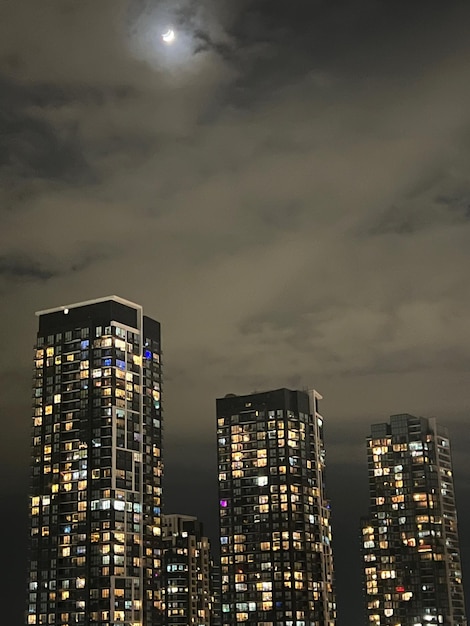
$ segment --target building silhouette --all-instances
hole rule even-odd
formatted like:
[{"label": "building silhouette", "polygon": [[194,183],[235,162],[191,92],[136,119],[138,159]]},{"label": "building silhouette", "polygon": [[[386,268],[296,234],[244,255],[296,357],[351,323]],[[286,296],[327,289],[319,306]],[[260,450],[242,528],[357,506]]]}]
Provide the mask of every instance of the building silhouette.
[{"label": "building silhouette", "polygon": [[466,626],[466,622],[450,446],[448,434],[435,420],[402,414],[391,416],[390,423],[374,424],[367,442],[370,497],[370,514],[362,523],[362,537],[367,623],[371,626]]},{"label": "building silhouette", "polygon": [[109,626],[120,623],[147,626],[157,624],[161,618],[159,579],[161,567],[161,403],[160,324],[143,314],[142,306],[112,296],[40,312],[34,364],[30,522],[30,557],[27,623],[60,626],[84,625]]},{"label": "building silhouette", "polygon": [[212,563],[209,540],[204,534],[202,523],[192,516],[176,514],[162,515],[163,551],[163,583],[165,606],[165,626],[212,626],[213,598],[211,580],[211,571]]},{"label": "building silhouette", "polygon": [[323,419],[319,412],[320,394],[280,389],[273,391],[242,396],[229,395],[217,401],[221,568],[222,623],[226,626],[245,624],[264,626],[334,626],[336,613],[333,589],[333,565],[331,543],[330,508],[326,498],[324,478],[325,458],[323,439]]}]

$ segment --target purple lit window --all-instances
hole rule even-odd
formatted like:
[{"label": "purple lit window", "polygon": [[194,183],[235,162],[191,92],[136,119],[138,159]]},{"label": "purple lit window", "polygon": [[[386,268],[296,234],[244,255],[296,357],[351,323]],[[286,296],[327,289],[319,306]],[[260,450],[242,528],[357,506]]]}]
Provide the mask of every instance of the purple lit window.
[{"label": "purple lit window", "polygon": [[228,504],[227,500],[220,500],[220,505],[222,508],[226,508],[228,505]]}]

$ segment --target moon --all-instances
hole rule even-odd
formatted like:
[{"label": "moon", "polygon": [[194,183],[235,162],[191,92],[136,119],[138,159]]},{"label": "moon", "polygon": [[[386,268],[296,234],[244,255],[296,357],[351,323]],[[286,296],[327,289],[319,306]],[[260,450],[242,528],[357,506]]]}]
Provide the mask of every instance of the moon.
[{"label": "moon", "polygon": [[175,40],[176,36],[174,30],[169,28],[166,32],[162,34],[162,39],[165,43],[170,44]]}]

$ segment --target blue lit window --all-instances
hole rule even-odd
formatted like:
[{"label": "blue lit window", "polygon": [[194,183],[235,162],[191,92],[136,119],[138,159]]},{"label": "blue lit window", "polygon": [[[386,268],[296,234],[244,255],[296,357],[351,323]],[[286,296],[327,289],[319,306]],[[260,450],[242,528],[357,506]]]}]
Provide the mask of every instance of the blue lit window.
[{"label": "blue lit window", "polygon": [[88,348],[89,346],[89,340],[84,340],[82,341],[81,342],[81,348],[82,350]]},{"label": "blue lit window", "polygon": [[144,353],[144,358],[147,359],[151,359],[152,357],[152,352],[149,350],[145,350]]},{"label": "blue lit window", "polygon": [[112,364],[112,359],[110,358],[105,358],[104,361],[104,365],[107,366],[111,366]]},{"label": "blue lit window", "polygon": [[117,359],[116,362],[117,367],[122,370],[125,370],[126,364],[125,366],[125,361],[124,361]]}]

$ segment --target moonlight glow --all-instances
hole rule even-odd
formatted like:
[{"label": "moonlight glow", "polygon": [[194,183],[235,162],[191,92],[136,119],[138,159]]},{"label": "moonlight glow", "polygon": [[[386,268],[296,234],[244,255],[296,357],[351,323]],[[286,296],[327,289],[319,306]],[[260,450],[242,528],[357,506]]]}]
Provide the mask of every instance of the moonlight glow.
[{"label": "moonlight glow", "polygon": [[169,29],[164,33],[162,34],[162,38],[165,43],[170,44],[175,40],[175,33],[173,29]]}]

